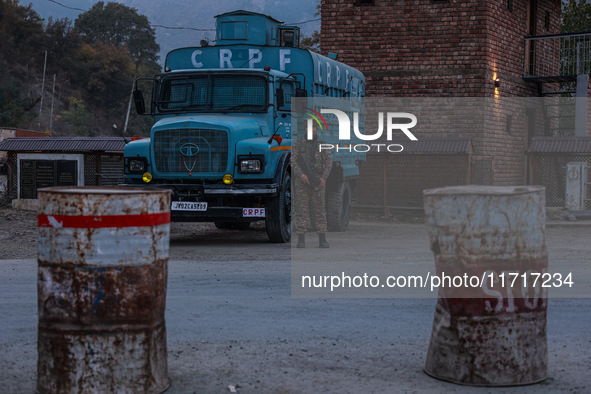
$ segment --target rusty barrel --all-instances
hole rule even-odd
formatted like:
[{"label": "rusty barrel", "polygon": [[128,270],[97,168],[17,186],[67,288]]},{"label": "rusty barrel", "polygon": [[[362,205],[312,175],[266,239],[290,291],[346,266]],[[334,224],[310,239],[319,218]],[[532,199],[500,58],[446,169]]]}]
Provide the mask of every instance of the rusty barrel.
[{"label": "rusty barrel", "polygon": [[170,191],[126,188],[73,187],[39,189],[40,208],[38,219],[38,354],[37,389],[39,393],[159,393],[168,388],[165,306],[170,225]]},{"label": "rusty barrel", "polygon": [[534,279],[547,272],[548,260],[545,239],[545,188],[536,186],[512,187],[476,186],[458,186],[423,191],[427,226],[438,278],[455,278],[440,286],[425,371],[433,377],[460,384],[490,386],[518,385],[535,383],[545,379],[547,370],[547,341],[546,328],[547,294],[539,279],[534,286]]}]

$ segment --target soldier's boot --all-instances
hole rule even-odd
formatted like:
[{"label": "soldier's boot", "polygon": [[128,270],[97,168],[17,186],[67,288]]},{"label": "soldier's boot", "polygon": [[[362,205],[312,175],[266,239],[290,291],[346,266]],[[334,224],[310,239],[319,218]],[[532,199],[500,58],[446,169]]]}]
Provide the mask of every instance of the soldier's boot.
[{"label": "soldier's boot", "polygon": [[296,247],[299,248],[305,248],[305,234],[298,234],[298,242]]},{"label": "soldier's boot", "polygon": [[319,248],[328,248],[330,247],[327,241],[326,240],[326,234],[324,233],[319,233]]}]

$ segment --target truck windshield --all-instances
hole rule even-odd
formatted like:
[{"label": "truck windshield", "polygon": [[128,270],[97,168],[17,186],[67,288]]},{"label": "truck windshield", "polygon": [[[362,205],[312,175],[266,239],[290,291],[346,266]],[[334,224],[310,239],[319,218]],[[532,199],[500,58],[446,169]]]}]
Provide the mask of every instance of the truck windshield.
[{"label": "truck windshield", "polygon": [[164,78],[161,82],[156,104],[161,112],[178,112],[182,111],[201,112],[223,112],[227,111],[244,112],[257,112],[266,110],[267,100],[267,81],[265,77],[256,75],[218,75],[208,75],[172,76]]}]

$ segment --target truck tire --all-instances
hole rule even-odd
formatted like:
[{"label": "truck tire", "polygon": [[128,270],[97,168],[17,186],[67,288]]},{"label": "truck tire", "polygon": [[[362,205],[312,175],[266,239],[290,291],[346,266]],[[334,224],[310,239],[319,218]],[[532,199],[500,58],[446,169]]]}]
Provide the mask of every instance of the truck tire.
[{"label": "truck tire", "polygon": [[266,231],[270,241],[274,243],[285,243],[290,241],[291,237],[291,181],[290,174],[286,172],[283,177],[278,195],[269,199],[267,204],[266,213]]},{"label": "truck tire", "polygon": [[349,223],[350,215],[351,190],[348,182],[345,181],[341,183],[336,191],[327,192],[326,197],[326,203],[327,225],[329,231],[338,232],[346,231]]},{"label": "truck tire", "polygon": [[215,226],[219,229],[240,230],[247,230],[250,226],[250,222],[214,222]]}]

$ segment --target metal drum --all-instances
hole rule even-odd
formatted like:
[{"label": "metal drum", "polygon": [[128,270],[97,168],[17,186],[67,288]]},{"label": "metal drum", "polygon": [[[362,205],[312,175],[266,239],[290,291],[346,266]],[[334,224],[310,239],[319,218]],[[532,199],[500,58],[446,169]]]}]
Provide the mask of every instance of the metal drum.
[{"label": "metal drum", "polygon": [[518,385],[535,383],[545,379],[547,370],[547,342],[546,327],[547,295],[539,279],[534,287],[535,275],[547,273],[548,261],[545,239],[545,189],[541,187],[458,186],[424,191],[424,203],[428,230],[438,276],[466,279],[451,281],[440,287],[425,370],[430,376],[460,384],[490,386]]},{"label": "metal drum", "polygon": [[126,188],[72,187],[39,189],[40,209],[38,219],[38,356],[37,391],[41,393],[160,393],[168,388],[165,306],[170,225],[170,193],[166,190],[151,190]]}]

